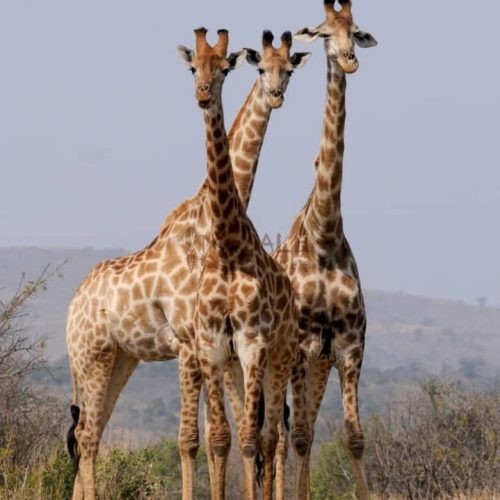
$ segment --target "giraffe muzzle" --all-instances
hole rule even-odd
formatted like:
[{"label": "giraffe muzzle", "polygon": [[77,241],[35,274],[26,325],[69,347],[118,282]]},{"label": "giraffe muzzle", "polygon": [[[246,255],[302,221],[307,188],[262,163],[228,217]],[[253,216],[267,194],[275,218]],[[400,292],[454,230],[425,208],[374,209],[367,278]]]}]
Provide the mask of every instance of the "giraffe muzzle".
[{"label": "giraffe muzzle", "polygon": [[274,89],[269,92],[269,105],[273,108],[277,108],[281,107],[284,101],[284,95],[282,90],[280,89]]},{"label": "giraffe muzzle", "polygon": [[209,83],[198,83],[196,91],[196,97],[198,101],[199,105],[202,109],[206,109],[210,103],[211,97],[212,97],[211,92],[211,88]]},{"label": "giraffe muzzle", "polygon": [[198,103],[200,108],[205,109],[206,109],[209,107],[210,103],[210,98],[206,99],[198,99]]},{"label": "giraffe muzzle", "polygon": [[359,63],[356,56],[354,52],[341,52],[338,58],[338,62],[344,72],[348,74],[353,73],[358,69]]}]

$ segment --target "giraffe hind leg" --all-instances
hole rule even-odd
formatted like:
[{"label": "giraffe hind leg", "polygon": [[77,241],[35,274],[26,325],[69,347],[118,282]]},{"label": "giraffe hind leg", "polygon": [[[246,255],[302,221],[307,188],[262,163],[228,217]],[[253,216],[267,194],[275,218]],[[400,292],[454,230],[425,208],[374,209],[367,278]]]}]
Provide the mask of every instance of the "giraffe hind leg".
[{"label": "giraffe hind leg", "polygon": [[231,442],[231,431],[225,413],[223,391],[223,371],[222,367],[216,365],[212,365],[204,359],[201,359],[201,366],[208,397],[209,416],[208,443],[209,447],[208,452],[211,456],[213,460],[212,466],[213,484],[211,487],[213,500],[223,500],[225,497],[225,478],[227,463],[227,458],[229,453]]},{"label": "giraffe hind leg", "polygon": [[108,385],[105,401],[105,405],[101,423],[103,431],[110,418],[120,394],[127,383],[130,377],[139,363],[139,359],[118,348],[115,357]]},{"label": "giraffe hind leg", "polygon": [[362,346],[354,349],[346,355],[343,358],[339,368],[339,373],[344,411],[344,438],[349,457],[354,473],[356,488],[356,495],[358,499],[363,500],[368,499],[369,495],[365,473],[362,459],[364,448],[364,437],[361,426],[359,417],[358,400],[358,387],[361,363],[363,353]]},{"label": "giraffe hind leg", "polygon": [[79,385],[79,395],[80,411],[74,434],[77,444],[79,460],[73,495],[74,499],[96,500],[96,460],[103,429],[106,404],[105,403],[112,374],[116,350],[113,346],[106,351],[101,351],[98,356],[86,360],[81,372],[87,374],[87,379],[83,380],[80,376]]},{"label": "giraffe hind leg", "polygon": [[284,416],[283,421],[279,423],[278,430],[279,437],[276,452],[276,463],[275,484],[276,482],[275,490],[276,499],[280,499],[285,498],[285,475],[286,463],[288,452],[288,439],[289,427],[285,409],[289,409],[285,399]]},{"label": "giraffe hind leg", "polygon": [[259,423],[263,422],[260,441],[262,453],[264,460],[264,478],[263,499],[268,500],[273,500],[274,467],[276,462],[276,473],[279,465],[283,470],[279,471],[281,477],[276,477],[276,500],[284,500],[285,493],[284,489],[285,477],[283,452],[287,449],[279,448],[280,440],[286,439],[286,420],[285,415],[286,405],[285,400],[287,387],[291,371],[291,361],[293,357],[291,350],[281,349],[280,354],[271,350],[265,371],[262,390],[265,400],[265,417]]},{"label": "giraffe hind leg", "polygon": [[334,362],[328,356],[322,356],[310,365],[307,371],[306,382],[305,386],[308,394],[307,415],[309,434],[307,442],[307,449],[296,451],[297,460],[301,465],[296,471],[296,498],[305,498],[308,500],[311,498],[310,471],[310,458],[312,446],[314,438],[314,429],[318,414],[327,386],[330,372]]}]

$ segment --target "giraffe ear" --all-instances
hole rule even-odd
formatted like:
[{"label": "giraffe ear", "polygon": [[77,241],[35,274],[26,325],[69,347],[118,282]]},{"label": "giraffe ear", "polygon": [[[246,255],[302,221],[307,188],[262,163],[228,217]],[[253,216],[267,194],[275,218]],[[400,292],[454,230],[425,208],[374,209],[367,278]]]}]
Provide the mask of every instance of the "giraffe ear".
[{"label": "giraffe ear", "polygon": [[247,52],[244,48],[243,50],[236,52],[232,53],[228,56],[227,61],[228,62],[230,67],[231,68],[228,69],[233,70],[239,67],[243,62],[247,56]]},{"label": "giraffe ear", "polygon": [[317,28],[308,28],[306,27],[296,32],[293,37],[296,40],[308,43],[312,42],[316,40],[320,34],[320,30],[316,27]]},{"label": "giraffe ear", "polygon": [[247,56],[246,54],[246,59],[249,64],[256,66],[260,63],[261,59],[261,55],[256,51],[252,49],[246,48]]},{"label": "giraffe ear", "polygon": [[180,57],[183,62],[189,66],[191,66],[194,58],[194,51],[180,44],[177,48]]},{"label": "giraffe ear", "polygon": [[293,54],[291,58],[291,62],[294,68],[296,69],[300,68],[305,65],[308,60],[309,60],[311,56],[311,52],[298,52]]},{"label": "giraffe ear", "polygon": [[369,33],[368,32],[364,32],[358,29],[358,30],[353,33],[354,39],[357,44],[358,45],[363,48],[368,48],[376,46],[378,43],[374,37]]}]

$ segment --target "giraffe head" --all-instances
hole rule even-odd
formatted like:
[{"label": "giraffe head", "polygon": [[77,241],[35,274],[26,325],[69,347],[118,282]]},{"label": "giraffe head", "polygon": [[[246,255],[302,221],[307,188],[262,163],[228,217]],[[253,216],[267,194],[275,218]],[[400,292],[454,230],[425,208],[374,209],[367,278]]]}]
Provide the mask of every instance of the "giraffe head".
[{"label": "giraffe head", "polygon": [[283,104],[285,92],[292,74],[294,70],[303,66],[310,57],[311,53],[303,53],[299,52],[292,55],[290,51],[292,44],[292,34],[288,31],[284,32],[281,37],[281,45],[278,49],[273,46],[274,35],[270,30],[264,30],[262,40],[263,50],[261,54],[252,49],[245,49],[247,52],[247,61],[251,64],[257,66],[260,76],[260,81],[270,108],[278,108]]},{"label": "giraffe head", "polygon": [[338,0],[341,7],[337,10],[335,6],[336,0],[324,0],[324,5],[326,17],[325,21],[316,27],[299,30],[295,35],[295,39],[307,42],[311,42],[320,37],[325,38],[325,49],[328,57],[336,61],[345,73],[354,73],[358,68],[359,64],[355,54],[355,43],[361,47],[366,48],[376,46],[377,42],[371,34],[361,31],[354,21],[351,10],[352,6],[351,0]]},{"label": "giraffe head", "polygon": [[207,31],[204,27],[194,30],[196,42],[195,51],[181,45],[177,47],[181,58],[189,67],[195,77],[196,85],[196,98],[201,108],[205,109],[209,107],[213,100],[212,98],[220,95],[225,77],[230,71],[240,66],[246,55],[245,51],[236,52],[227,56],[228,40],[228,31],[223,29],[218,31],[218,41],[213,47],[209,45],[206,38]]}]

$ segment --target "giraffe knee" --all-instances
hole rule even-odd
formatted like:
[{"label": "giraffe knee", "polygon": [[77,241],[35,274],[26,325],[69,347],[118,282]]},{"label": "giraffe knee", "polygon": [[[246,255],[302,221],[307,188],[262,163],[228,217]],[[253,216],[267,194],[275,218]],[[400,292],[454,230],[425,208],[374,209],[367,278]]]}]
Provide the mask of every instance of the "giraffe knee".
[{"label": "giraffe knee", "polygon": [[178,442],[180,453],[181,455],[188,456],[193,459],[196,458],[197,453],[199,448],[199,437],[198,433],[191,433],[193,434],[183,435],[179,436]]},{"label": "giraffe knee", "polygon": [[215,455],[219,457],[226,457],[229,453],[230,448],[231,444],[231,432],[229,426],[225,426],[225,427],[216,431],[212,430],[210,437],[210,444],[212,448]]},{"label": "giraffe knee", "polygon": [[295,451],[298,456],[303,457],[306,455],[311,446],[312,442],[312,437],[310,433],[306,429],[302,428],[293,428],[291,435],[292,444]]},{"label": "giraffe knee", "polygon": [[252,458],[256,456],[258,450],[257,441],[257,429],[248,429],[244,426],[240,429],[239,436],[240,449],[242,454],[245,458]]},{"label": "giraffe knee", "polygon": [[347,449],[354,459],[358,459],[362,458],[363,453],[364,449],[364,437],[363,433],[360,429],[356,429],[354,425],[350,422],[346,421],[344,429],[345,441]]}]

